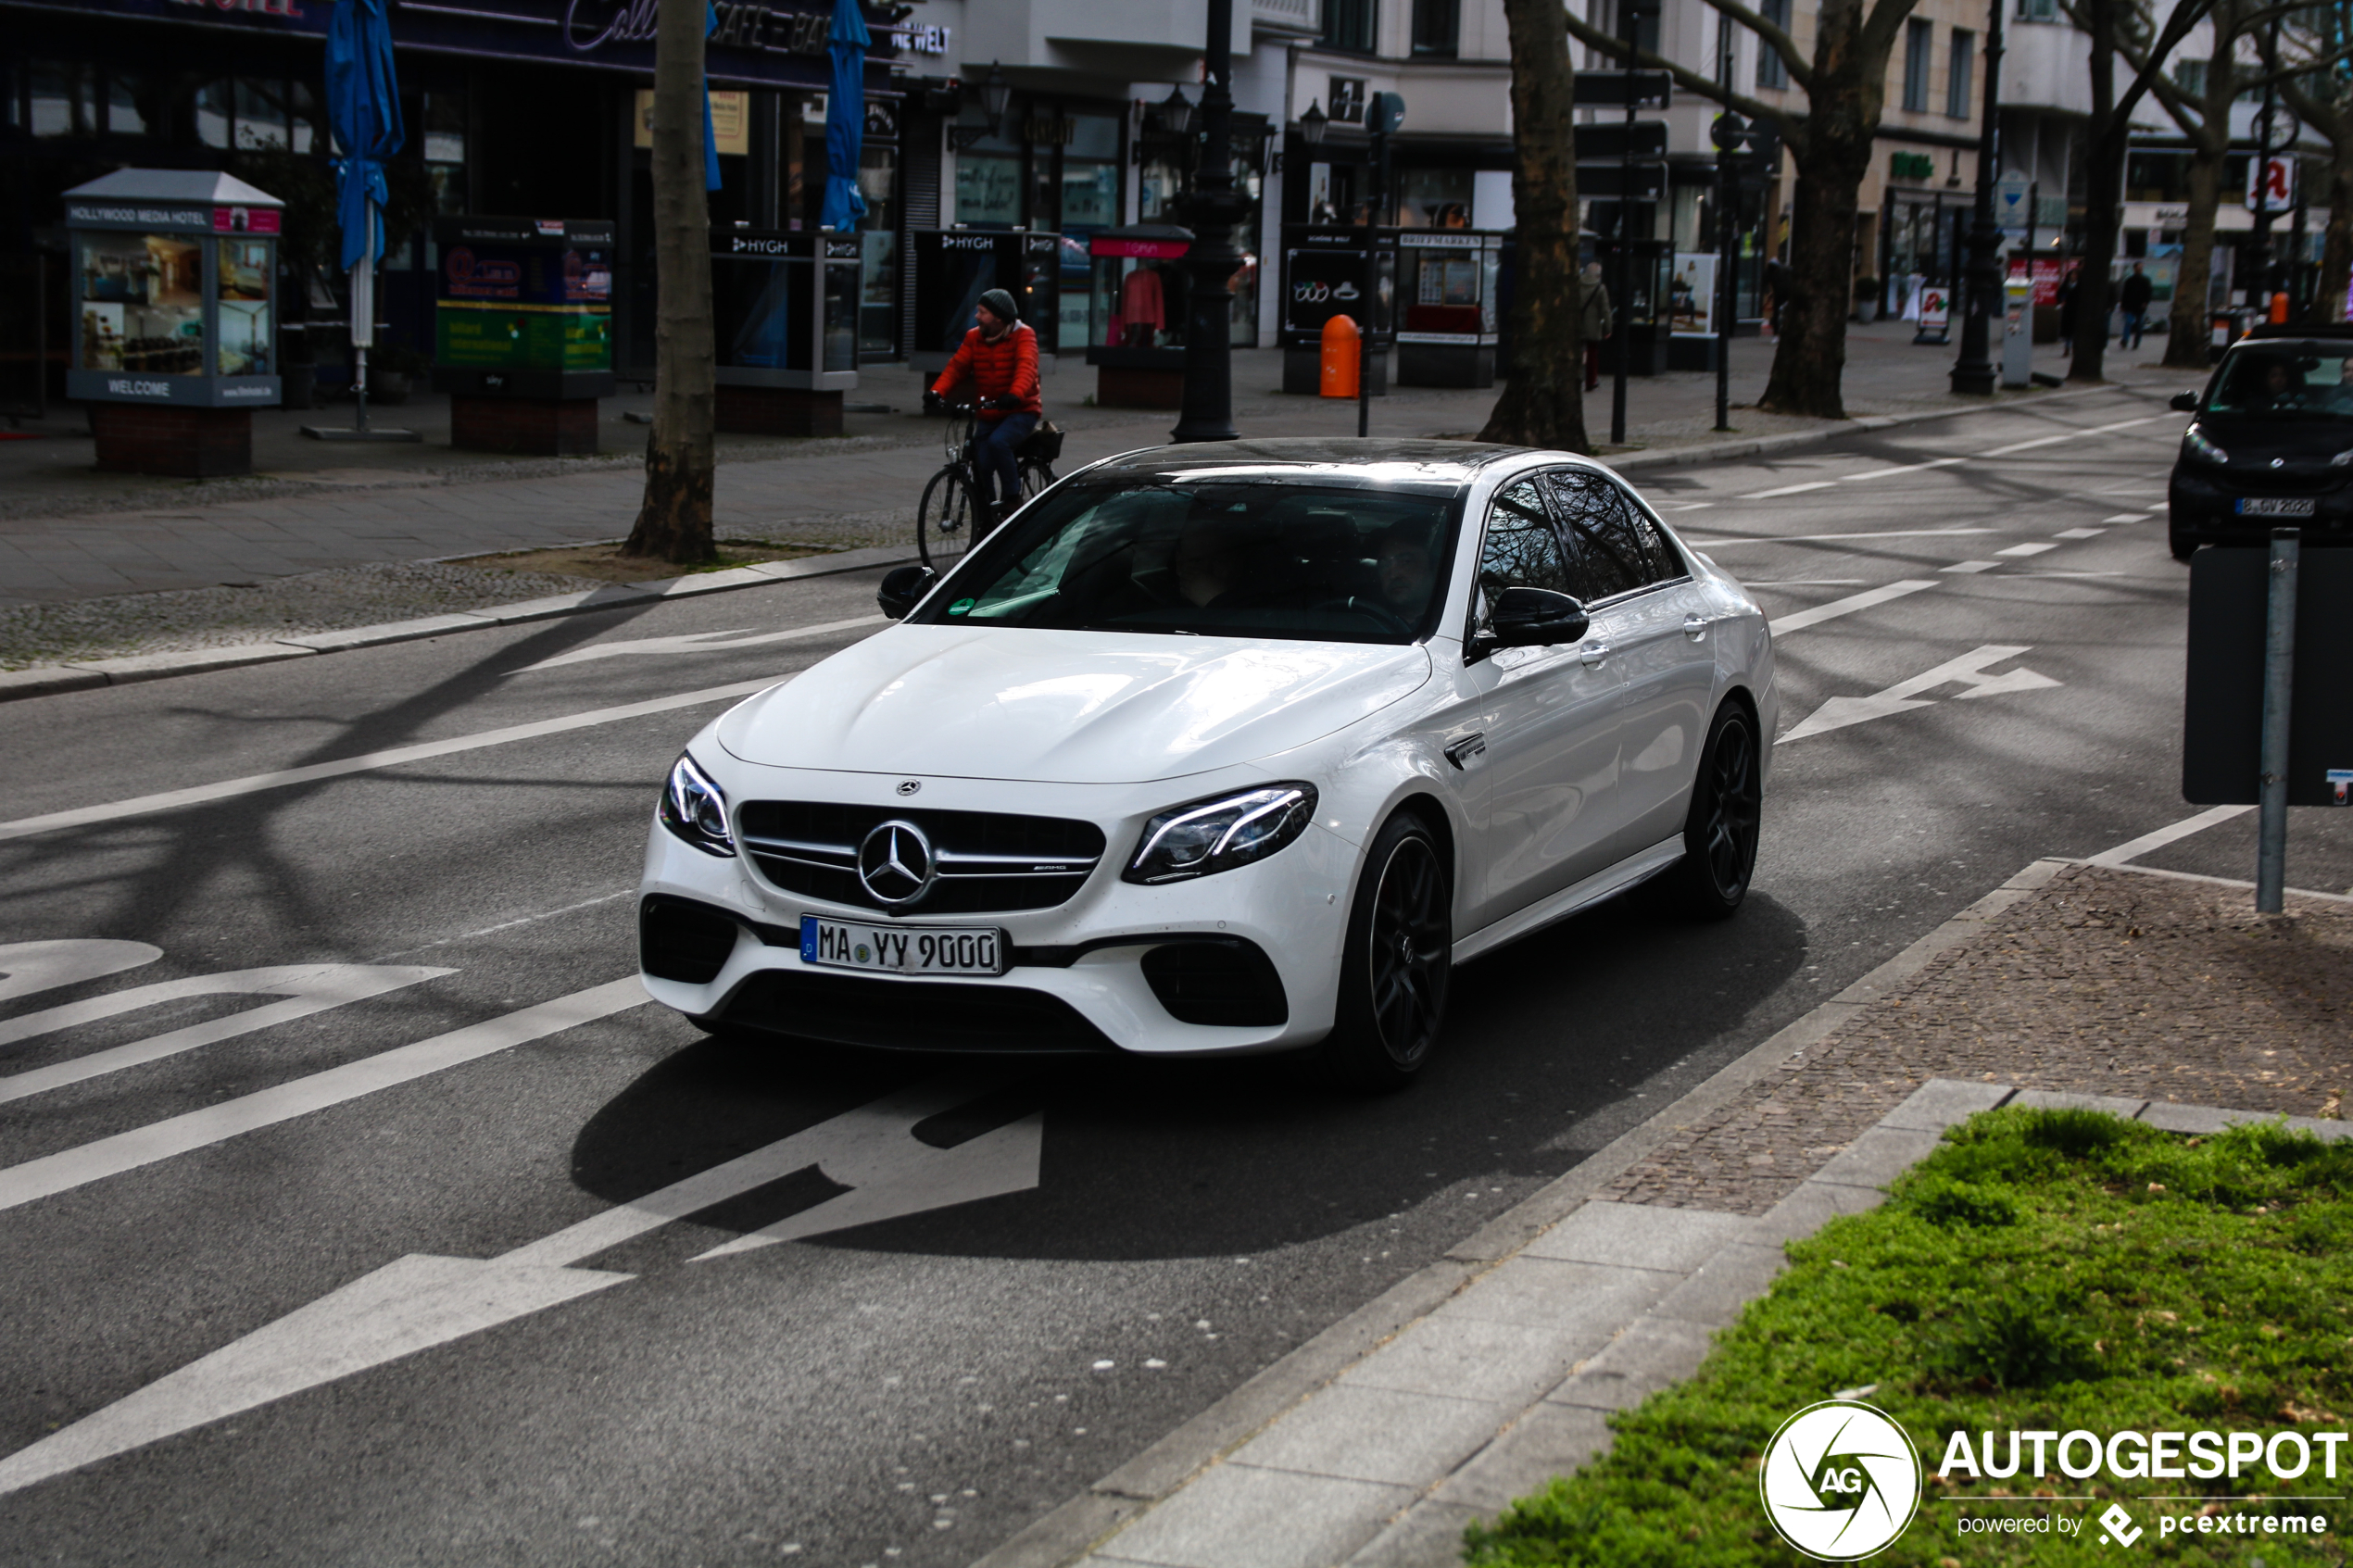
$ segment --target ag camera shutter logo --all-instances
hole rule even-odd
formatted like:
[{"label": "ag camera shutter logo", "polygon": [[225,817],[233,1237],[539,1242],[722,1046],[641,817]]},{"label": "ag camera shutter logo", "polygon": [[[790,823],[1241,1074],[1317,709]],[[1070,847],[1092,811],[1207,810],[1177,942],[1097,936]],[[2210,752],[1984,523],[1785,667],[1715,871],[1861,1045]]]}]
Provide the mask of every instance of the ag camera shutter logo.
[{"label": "ag camera shutter logo", "polygon": [[1829,1562],[1853,1562],[1874,1555],[1896,1539],[1909,1524],[1919,1503],[1923,1478],[1917,1450],[1905,1430],[1879,1409],[1858,1401],[1832,1399],[1805,1408],[1783,1424],[1768,1444],[1759,1474],[1760,1497],[1770,1524],[1786,1543],[1807,1557]]}]

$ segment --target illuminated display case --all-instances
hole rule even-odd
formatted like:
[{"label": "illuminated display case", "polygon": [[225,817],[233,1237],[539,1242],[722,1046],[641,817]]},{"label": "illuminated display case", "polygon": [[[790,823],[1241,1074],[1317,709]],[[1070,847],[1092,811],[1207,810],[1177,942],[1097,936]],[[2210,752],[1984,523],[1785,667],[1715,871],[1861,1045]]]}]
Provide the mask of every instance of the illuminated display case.
[{"label": "illuminated display case", "polygon": [[436,389],[459,396],[552,400],[593,399],[613,395],[612,303],[615,224],[610,220],[579,220],[505,217],[460,217],[437,220],[434,232],[438,257],[434,381]]},{"label": "illuminated display case", "polygon": [[1397,231],[1398,308],[1396,373],[1400,384],[1486,388],[1494,383],[1500,325],[1497,300],[1504,236],[1501,232],[1461,229],[1409,229]]},{"label": "illuminated display case", "polygon": [[1182,406],[1185,326],[1189,313],[1189,279],[1184,261],[1194,238],[1189,230],[1172,225],[1142,224],[1101,231],[1088,236],[1089,281],[1088,363],[1097,369],[1099,406],[1174,408]]},{"label": "illuminated display case", "polygon": [[712,262],[716,379],[720,384],[841,392],[857,388],[857,326],[862,290],[863,246],[859,233],[736,230],[720,231],[713,235]]},{"label": "illuminated display case", "polygon": [[83,401],[220,408],[275,406],[281,399],[275,341],[276,242],[282,202],[231,176],[211,171],[132,169],[120,170],[65,194],[71,261],[72,339],[67,389],[69,397]]},{"label": "illuminated display case", "polygon": [[913,370],[936,377],[973,326],[979,297],[990,288],[1004,288],[1014,295],[1024,321],[1038,332],[1041,369],[1053,363],[1060,314],[1061,237],[1053,233],[1019,230],[910,230],[908,239],[913,261],[913,337],[908,345],[907,358]]}]

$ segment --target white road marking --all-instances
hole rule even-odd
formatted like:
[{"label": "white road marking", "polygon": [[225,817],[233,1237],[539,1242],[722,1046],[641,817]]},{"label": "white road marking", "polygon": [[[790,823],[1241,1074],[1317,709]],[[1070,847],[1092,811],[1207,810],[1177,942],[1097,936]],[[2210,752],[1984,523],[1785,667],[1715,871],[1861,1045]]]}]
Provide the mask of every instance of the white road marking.
[{"label": "white road marking", "polygon": [[1960,684],[1969,688],[1957,695],[1964,699],[1998,694],[2059,686],[2057,681],[2023,668],[1996,675],[1985,674],[1982,667],[2021,655],[2030,648],[2020,646],[1985,646],[1863,698],[1833,696],[1779,739],[1783,744],[1931,704],[1917,695],[1943,684]]},{"label": "white road marking", "polygon": [[1951,564],[1940,570],[1946,573],[1972,573],[1994,570],[1999,566],[1999,562],[1988,560],[1971,560]]},{"label": "white road marking", "polygon": [[1704,509],[1713,507],[1717,503],[1706,501],[1690,501],[1679,503],[1668,503],[1661,506],[1660,509],[1667,511],[1680,512],[1697,509]]},{"label": "white road marking", "polygon": [[484,928],[436,940],[372,960],[382,962],[459,942],[470,940],[608,903],[619,898],[634,896],[640,890],[634,885],[555,909],[504,922]]},{"label": "white road marking", "polygon": [[2057,532],[2052,536],[2056,539],[2064,540],[2082,540],[2101,536],[2107,530],[2103,527],[2079,527]]},{"label": "white road marking", "polygon": [[0,841],[148,814],[510,743],[749,696],[776,684],[781,676],[769,676],[613,707],[598,709],[519,725],[359,755],[355,757],[1,822]]},{"label": "white road marking", "polygon": [[2255,810],[2253,805],[2231,805],[2214,807],[2121,844],[2090,858],[2089,863],[2096,866],[2120,867],[2147,853]]},{"label": "white road marking", "polygon": [[2009,558],[2027,557],[2045,552],[2059,547],[2057,544],[2045,541],[2024,543],[1994,552],[1997,557]]},{"label": "white road marking", "polygon": [[64,939],[0,944],[0,1001],[106,976],[154,962],[163,955],[160,948],[145,943],[107,939]]},{"label": "white road marking", "polygon": [[1855,579],[1818,579],[1806,580],[1744,581],[1741,585],[1747,589],[1780,587],[1826,585],[1860,586],[1868,580]]},{"label": "white road marking", "polygon": [[260,1030],[452,972],[447,969],[345,964],[316,964],[256,969],[186,978],[118,992],[0,1022],[0,1047],[167,1002],[206,996],[234,995],[278,996],[287,1000],[185,1027],[32,1071],[0,1077],[0,1102],[6,1102]]},{"label": "white road marking", "polygon": [[636,975],[614,981],[299,1079],[14,1166],[0,1170],[0,1211],[336,1105],[634,1008],[648,1000]]},{"label": "white road marking", "polygon": [[1828,533],[1809,535],[1776,535],[1735,536],[1715,539],[1683,541],[1695,548],[1713,548],[1744,545],[1766,545],[1809,542],[1977,535],[1998,532],[1989,527],[1955,528]]},{"label": "white road marking", "polygon": [[1917,463],[1890,467],[1843,476],[1841,482],[1848,483],[1880,479],[1960,464],[1970,459],[1960,457],[1949,457]]},{"label": "white road marking", "polygon": [[405,1256],[0,1461],[0,1493],[15,1491],[72,1470],[628,1281],[630,1274],[572,1266],[616,1245],[812,1165],[856,1189],[704,1257],[914,1212],[1033,1188],[1039,1181],[1042,1112],[944,1150],[912,1137],[917,1123],[974,1099],[996,1085],[987,1079],[956,1076],[902,1090],[488,1261],[422,1255]]},{"label": "white road marking", "polygon": [[1775,636],[1782,635],[1898,598],[1937,585],[1932,581],[1904,580],[1883,586],[1770,620],[1770,629]]},{"label": "white road marking", "polygon": [[[723,651],[820,636],[838,632],[884,623],[888,619],[879,614],[751,635],[740,635],[749,628],[667,636],[595,643],[506,673],[517,674],[618,657],[686,654]],[[736,638],[728,642],[716,641],[723,638]]]},{"label": "white road marking", "polygon": [[2012,444],[1976,454],[1979,458],[1999,457],[2138,426],[2176,416],[2168,413],[2147,416]]},{"label": "white road marking", "polygon": [[1772,498],[1832,487],[1838,482],[1826,480],[1794,484],[1740,495],[1735,498],[1744,500]]},{"label": "white road marking", "polygon": [[2114,515],[2101,521],[2106,524],[2113,525],[2136,522],[2145,521],[2151,514],[2145,512],[2130,512]]}]

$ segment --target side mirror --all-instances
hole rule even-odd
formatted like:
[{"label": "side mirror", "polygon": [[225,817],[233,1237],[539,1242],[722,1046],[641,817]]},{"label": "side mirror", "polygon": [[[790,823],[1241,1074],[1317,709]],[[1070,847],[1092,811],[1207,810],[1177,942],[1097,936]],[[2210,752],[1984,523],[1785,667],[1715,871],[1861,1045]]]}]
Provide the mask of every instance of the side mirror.
[{"label": "side mirror", "polygon": [[877,604],[887,618],[894,620],[903,619],[923,598],[937,580],[938,574],[926,565],[908,564],[895,569],[886,574],[877,590]]},{"label": "side mirror", "polygon": [[2183,392],[2172,395],[2169,401],[2169,408],[2175,411],[2195,412],[2197,407],[2199,395],[2196,392]]},{"label": "side mirror", "polygon": [[1585,636],[1590,625],[1590,616],[1579,601],[1566,594],[1523,585],[1504,588],[1491,610],[1489,636],[1493,646],[1549,646],[1577,642]]}]

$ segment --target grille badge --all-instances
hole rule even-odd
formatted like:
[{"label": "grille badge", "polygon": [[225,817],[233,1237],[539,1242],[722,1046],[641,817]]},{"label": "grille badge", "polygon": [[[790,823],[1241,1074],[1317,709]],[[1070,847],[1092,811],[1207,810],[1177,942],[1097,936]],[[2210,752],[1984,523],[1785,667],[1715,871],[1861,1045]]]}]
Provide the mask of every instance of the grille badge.
[{"label": "grille badge", "polygon": [[902,820],[888,820],[874,827],[863,839],[858,851],[858,872],[862,884],[882,905],[897,908],[914,902],[929,891],[938,873],[937,858],[929,839],[919,827]]},{"label": "grille badge", "polygon": [[919,780],[905,780],[897,784],[897,793],[902,797],[911,797],[918,793],[923,785]]}]

